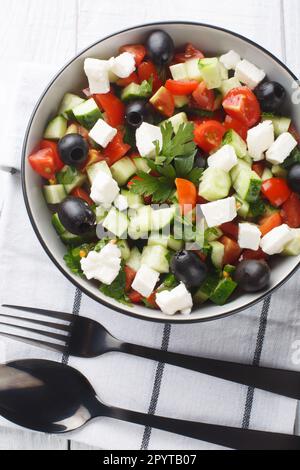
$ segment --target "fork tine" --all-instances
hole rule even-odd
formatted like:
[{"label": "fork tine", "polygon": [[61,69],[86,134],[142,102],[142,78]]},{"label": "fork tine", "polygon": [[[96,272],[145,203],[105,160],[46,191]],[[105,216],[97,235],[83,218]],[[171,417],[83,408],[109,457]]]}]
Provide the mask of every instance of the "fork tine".
[{"label": "fork tine", "polygon": [[37,334],[61,341],[66,342],[68,339],[68,335],[62,335],[55,333],[50,332],[36,329],[32,328],[25,327],[17,325],[4,322],[0,322],[0,325],[8,326],[11,327]]},{"label": "fork tine", "polygon": [[0,318],[3,317],[10,319],[14,319],[23,321],[43,326],[52,328],[63,331],[68,332],[70,331],[70,325],[67,325],[49,322],[43,321],[38,320],[25,317],[21,317],[7,314],[0,314]]},{"label": "fork tine", "polygon": [[62,345],[57,344],[43,341],[41,341],[34,339],[27,338],[20,336],[12,334],[0,332],[0,336],[20,342],[44,349],[46,349],[57,352],[61,353],[65,353],[66,347]]},{"label": "fork tine", "polygon": [[71,314],[60,312],[42,309],[34,308],[19,306],[7,305],[5,304],[1,306],[7,308],[32,313],[47,316],[65,321],[72,321],[75,317]]}]

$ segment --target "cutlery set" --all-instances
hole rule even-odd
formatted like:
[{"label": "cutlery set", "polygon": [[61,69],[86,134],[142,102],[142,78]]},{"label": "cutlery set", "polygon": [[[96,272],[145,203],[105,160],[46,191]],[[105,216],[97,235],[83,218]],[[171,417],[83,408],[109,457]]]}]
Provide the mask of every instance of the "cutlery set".
[{"label": "cutlery set", "polygon": [[[81,373],[71,367],[55,362],[39,360],[22,360],[9,363],[0,367],[0,414],[7,419],[23,427],[46,433],[65,433],[80,428],[94,418],[105,417],[151,427],[230,448],[240,450],[300,450],[300,437],[296,436],[242,429],[167,418],[111,407],[101,402],[91,385]],[[300,396],[300,373],[296,372],[259,367],[184,355],[145,347],[120,341],[109,333],[102,325],[91,319],[60,312],[23,307],[4,305],[4,307],[38,315],[46,319],[0,314],[0,325],[11,326],[24,331],[24,336],[0,332],[1,336],[81,358],[94,358],[110,352],[119,352],[169,364],[222,379],[245,385],[299,400]],[[45,341],[26,337],[26,333],[34,333],[45,337]],[[33,325],[26,327],[18,324],[20,320]],[[47,331],[37,327],[47,327]]]}]

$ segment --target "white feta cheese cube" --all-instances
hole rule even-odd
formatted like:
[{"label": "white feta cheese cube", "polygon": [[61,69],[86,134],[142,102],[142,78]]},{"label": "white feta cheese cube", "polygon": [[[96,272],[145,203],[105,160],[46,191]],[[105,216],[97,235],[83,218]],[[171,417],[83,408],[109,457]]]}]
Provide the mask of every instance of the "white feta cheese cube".
[{"label": "white feta cheese cube", "polygon": [[214,168],[218,168],[222,169],[227,172],[230,172],[233,167],[237,165],[238,161],[238,157],[237,156],[234,148],[230,145],[225,145],[219,150],[208,158],[208,166]]},{"label": "white feta cheese cube", "polygon": [[91,189],[91,199],[98,205],[102,205],[106,208],[109,208],[118,195],[120,191],[120,189],[116,181],[112,177],[112,176],[107,174],[103,172],[99,172],[96,176],[93,182]]},{"label": "white feta cheese cube", "polygon": [[176,64],[169,67],[173,79],[176,80],[186,80],[189,78],[188,75],[186,65],[185,63],[178,63],[180,64]]},{"label": "white feta cheese cube", "polygon": [[250,155],[254,161],[259,161],[264,159],[264,154],[273,144],[275,139],[273,121],[264,121],[264,122],[249,130],[248,132],[247,139],[248,151]]},{"label": "white feta cheese cube", "polygon": [[101,146],[101,147],[106,148],[111,141],[113,140],[117,133],[117,129],[113,128],[102,119],[99,119],[95,125],[91,130],[89,133],[89,135],[95,142]]},{"label": "white feta cheese cube", "polygon": [[161,274],[144,264],[142,264],[136,275],[136,276],[132,284],[132,288],[143,296],[143,297],[148,298],[152,294]]},{"label": "white feta cheese cube", "polygon": [[134,55],[128,52],[124,52],[117,57],[112,61],[111,62],[111,66],[110,70],[117,76],[121,78],[126,78],[128,77],[135,71],[136,67],[135,59]]},{"label": "white feta cheese cube", "polygon": [[195,80],[201,82],[203,79],[202,70],[201,72],[200,65],[200,59],[196,58],[197,59],[191,59],[187,61],[186,62],[185,64],[187,72],[188,78],[190,80]]},{"label": "white feta cheese cube", "polygon": [[267,151],[266,156],[267,161],[268,161],[274,165],[279,165],[283,163],[289,156],[292,151],[296,148],[297,142],[293,136],[288,132],[284,132],[286,133],[281,134]]},{"label": "white feta cheese cube", "polygon": [[280,254],[284,249],[287,244],[293,239],[294,235],[291,229],[285,224],[284,224],[274,229],[262,238],[260,245],[262,249],[266,254],[271,255]]},{"label": "white feta cheese cube", "polygon": [[237,65],[241,60],[241,59],[240,55],[236,52],[232,50],[227,53],[221,56],[219,60],[224,65],[227,70],[235,70]]},{"label": "white feta cheese cube", "polygon": [[120,271],[121,265],[121,251],[115,244],[109,243],[99,252],[91,251],[86,258],[81,259],[81,267],[85,275],[88,280],[95,279],[107,285],[109,285],[115,280],[118,275]]},{"label": "white feta cheese cube", "polygon": [[160,127],[149,124],[144,122],[136,131],[136,143],[139,153],[142,157],[155,158],[156,154],[156,148],[154,142],[159,141],[160,149],[162,148],[163,140],[161,131]]},{"label": "white feta cheese cube", "polygon": [[127,210],[129,206],[128,204],[128,200],[126,196],[120,194],[120,195],[116,196],[118,197],[114,200],[114,205],[118,210],[122,212]]},{"label": "white feta cheese cube", "polygon": [[249,223],[240,223],[239,226],[239,234],[238,243],[241,249],[248,249],[256,251],[259,249],[260,245],[261,237],[261,233],[260,229],[256,225]]},{"label": "white feta cheese cube", "polygon": [[91,94],[104,94],[110,92],[109,71],[109,62],[104,60],[100,60],[91,58],[86,58],[84,64],[84,69],[89,82],[89,88]]},{"label": "white feta cheese cube", "polygon": [[237,217],[236,201],[234,197],[230,197],[225,199],[205,204],[203,204],[200,206],[209,228],[216,227],[233,220]]},{"label": "white feta cheese cube", "polygon": [[178,312],[184,313],[186,315],[190,313],[193,307],[193,303],[192,296],[183,283],[182,283],[171,291],[163,291],[156,294],[156,302],[162,312],[168,315],[173,315]]},{"label": "white feta cheese cube", "polygon": [[253,64],[246,60],[242,60],[237,64],[235,74],[236,78],[241,82],[248,86],[252,90],[256,88],[264,79],[266,75],[264,71],[258,68]]}]

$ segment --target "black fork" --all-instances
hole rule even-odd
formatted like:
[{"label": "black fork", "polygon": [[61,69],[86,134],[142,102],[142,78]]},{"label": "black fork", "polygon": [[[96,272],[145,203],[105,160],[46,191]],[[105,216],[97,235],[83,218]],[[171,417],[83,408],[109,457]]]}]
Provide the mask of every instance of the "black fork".
[{"label": "black fork", "polygon": [[190,356],[146,347],[121,341],[114,337],[99,323],[89,318],[71,315],[67,313],[23,307],[4,305],[5,307],[49,317],[66,323],[49,322],[42,320],[2,314],[0,316],[16,320],[28,321],[33,324],[55,329],[63,333],[56,333],[0,321],[0,325],[12,326],[27,332],[34,333],[50,338],[56,342],[49,342],[8,333],[0,332],[0,335],[36,346],[53,350],[61,353],[65,352],[72,356],[84,358],[94,358],[109,352],[120,352],[180,367],[244,385],[300,400],[300,373],[293,371],[274,369]]}]

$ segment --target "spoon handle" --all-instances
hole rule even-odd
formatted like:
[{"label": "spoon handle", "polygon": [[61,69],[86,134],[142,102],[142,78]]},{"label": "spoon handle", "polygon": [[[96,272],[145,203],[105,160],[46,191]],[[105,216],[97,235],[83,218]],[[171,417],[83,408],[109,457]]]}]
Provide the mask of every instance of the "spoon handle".
[{"label": "spoon handle", "polygon": [[296,436],[243,429],[236,428],[175,419],[144,414],[132,411],[110,407],[105,410],[105,416],[115,419],[154,428],[195,439],[211,443],[224,447],[237,450],[300,450],[300,437]]},{"label": "spoon handle", "polygon": [[211,376],[260,389],[294,399],[300,400],[300,373],[295,371],[281,370],[254,366],[191,356],[165,351],[158,350],[127,343],[121,345],[120,350],[125,353],[145,358],[183,368],[205,374]]}]

